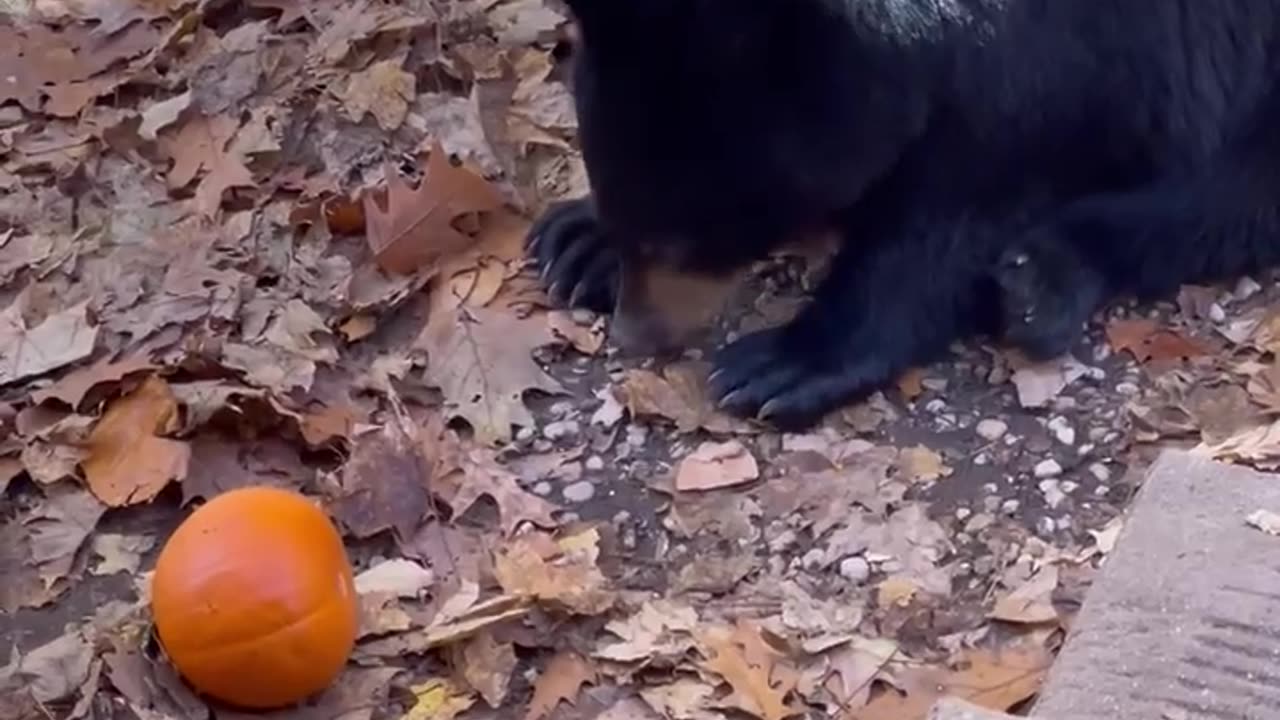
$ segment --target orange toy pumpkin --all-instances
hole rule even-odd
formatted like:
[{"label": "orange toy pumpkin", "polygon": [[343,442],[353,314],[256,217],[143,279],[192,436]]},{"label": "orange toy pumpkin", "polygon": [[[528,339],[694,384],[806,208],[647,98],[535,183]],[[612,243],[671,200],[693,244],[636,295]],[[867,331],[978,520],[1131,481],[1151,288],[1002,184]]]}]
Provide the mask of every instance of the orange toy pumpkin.
[{"label": "orange toy pumpkin", "polygon": [[355,643],[359,614],[351,567],[339,535],[324,511],[298,493],[267,487],[248,487],[218,495],[193,513],[174,532],[160,553],[152,583],[152,607],[159,640],[176,668],[195,688],[227,703],[249,709],[269,709],[297,702],[329,685],[342,669]]}]

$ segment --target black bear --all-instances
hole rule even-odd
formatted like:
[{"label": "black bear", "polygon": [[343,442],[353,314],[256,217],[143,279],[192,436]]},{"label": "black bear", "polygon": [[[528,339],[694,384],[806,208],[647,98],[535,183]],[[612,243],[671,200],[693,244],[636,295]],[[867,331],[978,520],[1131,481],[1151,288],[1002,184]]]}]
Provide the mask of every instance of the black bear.
[{"label": "black bear", "polygon": [[679,331],[698,304],[676,281],[728,273],[776,248],[799,228],[827,225],[839,230],[843,242],[812,302],[788,325],[744,336],[718,351],[709,386],[722,407],[794,430],[809,426],[834,407],[872,391],[906,368],[936,359],[957,338],[996,331],[1035,356],[1066,350],[1096,307],[1120,293],[1161,294],[1187,282],[1223,278],[1277,262],[1280,243],[1280,0],[1155,0],[1143,3],[1054,0],[567,0],[580,26],[572,81],[592,196],[550,208],[530,232],[529,248],[555,301],[613,311],[611,334],[621,346],[651,351],[683,341]]}]

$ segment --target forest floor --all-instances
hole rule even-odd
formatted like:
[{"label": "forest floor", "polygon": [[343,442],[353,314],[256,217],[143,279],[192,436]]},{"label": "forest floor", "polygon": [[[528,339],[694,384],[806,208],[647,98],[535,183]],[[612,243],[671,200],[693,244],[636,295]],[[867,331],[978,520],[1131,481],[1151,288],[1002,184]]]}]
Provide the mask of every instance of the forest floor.
[{"label": "forest floor", "polygon": [[[0,635],[14,646],[0,666],[0,718],[236,718],[243,714],[203,700],[175,675],[152,636],[147,592],[157,552],[191,508],[228,489],[267,483],[313,496],[335,518],[356,569],[362,633],[350,666],[320,697],[268,717],[609,719],[830,718],[877,720],[921,718],[944,692],[1007,711],[1033,698],[1099,564],[1111,549],[1143,470],[1162,446],[1198,446],[1220,458],[1274,468],[1280,435],[1271,424],[1280,410],[1280,288],[1268,277],[1221,287],[1188,287],[1161,305],[1118,305],[1099,317],[1070,358],[1031,366],[996,345],[974,340],[804,434],[783,434],[715,412],[702,393],[707,345],[670,364],[619,358],[606,342],[606,319],[548,308],[520,253],[529,220],[550,201],[586,192],[563,65],[571,24],[555,0],[453,2],[116,0],[0,0],[0,129]],[[812,258],[785,252],[757,267],[717,337],[783,319],[811,287]]]}]

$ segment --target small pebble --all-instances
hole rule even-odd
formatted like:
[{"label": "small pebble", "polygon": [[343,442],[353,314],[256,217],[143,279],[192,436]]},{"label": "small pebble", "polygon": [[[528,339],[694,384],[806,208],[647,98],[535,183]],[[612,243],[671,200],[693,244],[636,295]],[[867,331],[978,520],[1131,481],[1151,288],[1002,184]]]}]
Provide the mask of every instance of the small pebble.
[{"label": "small pebble", "polygon": [[1226,314],[1223,308],[1217,302],[1211,304],[1208,310],[1208,319],[1215,323],[1223,323],[1226,319]]},{"label": "small pebble", "polygon": [[570,420],[563,420],[550,423],[543,429],[543,436],[549,440],[554,441],[578,435],[580,431],[580,426],[578,422]]},{"label": "small pebble", "polygon": [[1040,479],[1058,477],[1063,471],[1061,465],[1054,459],[1050,458],[1039,463],[1034,468],[1033,473],[1035,477]]},{"label": "small pebble", "polygon": [[1111,477],[1111,472],[1104,463],[1092,463],[1088,469],[1091,475],[1100,482],[1104,483],[1109,481]]},{"label": "small pebble", "polygon": [[1054,519],[1049,517],[1042,517],[1037,522],[1037,533],[1042,536],[1050,536],[1055,532],[1056,526]]},{"label": "small pebble", "polygon": [[644,445],[647,439],[648,431],[646,427],[639,425],[631,425],[627,427],[626,440],[627,444],[632,446],[639,447]]},{"label": "small pebble", "polygon": [[969,508],[962,507],[955,509],[955,515],[958,520],[963,521],[970,517],[972,515],[972,511]]},{"label": "small pebble", "polygon": [[925,407],[926,411],[936,414],[946,409],[947,405],[945,401],[940,398],[935,398],[927,403]]},{"label": "small pebble", "polygon": [[599,455],[594,455],[585,460],[585,466],[587,470],[594,471],[601,471],[604,467],[604,461]]},{"label": "small pebble", "polygon": [[1098,497],[1103,497],[1110,493],[1110,487],[1107,485],[1099,485],[1094,488],[1094,495]]},{"label": "small pebble", "polygon": [[1013,515],[1020,509],[1020,501],[1012,498],[1003,502],[1000,507],[1001,512],[1007,515]]},{"label": "small pebble", "polygon": [[550,495],[552,491],[552,487],[550,483],[545,481],[542,481],[535,484],[532,488],[533,493],[540,496],[546,496]]},{"label": "small pebble", "polygon": [[587,481],[579,481],[565,487],[562,491],[563,496],[566,501],[577,503],[586,502],[594,497],[596,489],[594,485]]},{"label": "small pebble", "polygon": [[1058,518],[1055,522],[1056,527],[1059,531],[1066,532],[1071,530],[1074,524],[1073,517],[1069,514],[1064,514]]},{"label": "small pebble", "polygon": [[1117,384],[1115,387],[1116,392],[1122,395],[1131,396],[1137,395],[1140,391],[1139,385],[1128,381]]},{"label": "small pebble", "polygon": [[562,401],[554,404],[550,407],[550,413],[558,418],[562,418],[573,413],[575,408],[574,403],[567,401]]},{"label": "small pebble", "polygon": [[989,513],[979,513],[970,518],[965,526],[964,531],[969,534],[974,535],[991,526],[995,523],[995,517]]},{"label": "small pebble", "polygon": [[1076,432],[1065,417],[1060,416],[1056,416],[1048,422],[1047,427],[1059,443],[1070,446],[1075,444],[1076,437]]},{"label": "small pebble", "polygon": [[516,440],[520,442],[527,442],[533,439],[536,431],[533,427],[521,427],[519,431],[516,434]]},{"label": "small pebble", "polygon": [[868,562],[864,558],[855,556],[844,559],[839,566],[839,571],[842,576],[851,582],[858,584],[866,583],[870,576],[870,567]]},{"label": "small pebble", "polygon": [[982,438],[990,442],[997,440],[1006,434],[1009,426],[1004,422],[997,419],[984,419],[975,425],[975,432]]},{"label": "small pebble", "polygon": [[801,563],[804,568],[810,570],[821,570],[827,563],[826,553],[821,548],[813,548],[806,553],[801,559]]},{"label": "small pebble", "polygon": [[1060,487],[1063,492],[1069,495],[1075,492],[1079,487],[1079,483],[1071,480],[1061,481]]},{"label": "small pebble", "polygon": [[1039,488],[1044,496],[1045,502],[1052,509],[1056,509],[1066,500],[1066,496],[1057,480],[1045,480],[1039,483]]},{"label": "small pebble", "polygon": [[790,528],[786,528],[770,539],[768,545],[770,551],[776,554],[783,552],[794,546],[798,540],[798,536],[796,532]]},{"label": "small pebble", "polygon": [[989,464],[991,460],[990,456],[987,453],[983,452],[976,455],[973,459],[973,465],[984,466]]},{"label": "small pebble", "polygon": [[944,392],[948,386],[948,381],[944,378],[934,378],[926,378],[921,381],[921,384],[925,389],[936,392]]}]

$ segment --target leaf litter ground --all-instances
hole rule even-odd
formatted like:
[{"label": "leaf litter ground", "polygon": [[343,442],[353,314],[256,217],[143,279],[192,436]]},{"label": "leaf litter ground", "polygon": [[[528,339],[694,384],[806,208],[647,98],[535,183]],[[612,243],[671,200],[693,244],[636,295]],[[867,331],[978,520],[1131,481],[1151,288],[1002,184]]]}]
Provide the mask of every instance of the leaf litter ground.
[{"label": "leaf litter ground", "polygon": [[[156,551],[192,506],[231,488],[260,483],[299,490],[320,501],[338,522],[357,567],[363,627],[352,664],[331,689],[279,718],[921,718],[940,694],[957,694],[990,708],[1016,709],[1034,696],[1098,564],[1111,550],[1141,470],[1159,448],[1173,443],[1264,468],[1280,467],[1280,325],[1275,282],[1187,288],[1164,305],[1108,311],[1069,358],[1034,366],[977,341],[802,435],[781,435],[713,410],[702,391],[707,345],[668,365],[619,360],[606,343],[606,319],[549,308],[520,256],[528,220],[549,202],[586,191],[562,61],[573,30],[554,0],[246,2],[9,0],[0,12],[0,135],[0,638],[13,639],[0,666],[0,718],[241,718],[194,695],[165,663],[152,638],[145,598]],[[802,247],[759,264],[721,335],[784,320],[810,283],[813,253]]]}]

